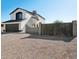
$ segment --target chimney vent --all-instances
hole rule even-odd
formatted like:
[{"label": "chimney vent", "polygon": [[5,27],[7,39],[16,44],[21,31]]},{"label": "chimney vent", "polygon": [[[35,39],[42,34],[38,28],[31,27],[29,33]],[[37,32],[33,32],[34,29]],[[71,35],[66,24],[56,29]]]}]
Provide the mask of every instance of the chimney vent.
[{"label": "chimney vent", "polygon": [[37,14],[36,10],[32,10],[34,11],[32,12],[34,15]]}]

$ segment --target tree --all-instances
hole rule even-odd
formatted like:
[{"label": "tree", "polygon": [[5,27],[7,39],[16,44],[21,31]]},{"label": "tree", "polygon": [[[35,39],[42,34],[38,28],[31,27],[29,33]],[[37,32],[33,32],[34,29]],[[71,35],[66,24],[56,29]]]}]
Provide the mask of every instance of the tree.
[{"label": "tree", "polygon": [[61,24],[64,22],[57,20],[55,21],[54,22],[54,35],[61,35],[61,31],[62,27]]},{"label": "tree", "polygon": [[53,22],[56,24],[60,24],[64,22],[63,21],[57,20]]}]

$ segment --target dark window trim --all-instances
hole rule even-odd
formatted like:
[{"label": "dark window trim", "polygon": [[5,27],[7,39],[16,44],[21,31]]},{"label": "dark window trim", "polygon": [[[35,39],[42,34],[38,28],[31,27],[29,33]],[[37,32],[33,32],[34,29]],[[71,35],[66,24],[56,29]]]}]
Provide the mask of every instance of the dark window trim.
[{"label": "dark window trim", "polygon": [[[22,20],[23,15],[22,17],[22,12],[18,12],[17,14],[16,12],[16,20]],[[19,16],[20,14],[21,16]]]}]

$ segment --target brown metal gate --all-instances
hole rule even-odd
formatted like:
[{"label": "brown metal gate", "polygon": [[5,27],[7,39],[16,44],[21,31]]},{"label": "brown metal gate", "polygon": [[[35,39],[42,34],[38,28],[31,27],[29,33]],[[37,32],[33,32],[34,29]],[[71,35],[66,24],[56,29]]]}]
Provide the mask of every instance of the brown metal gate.
[{"label": "brown metal gate", "polygon": [[61,35],[68,36],[72,36],[72,32],[73,34],[72,29],[72,23],[64,23],[58,24],[52,23],[54,24],[41,24],[41,34],[46,35]]}]

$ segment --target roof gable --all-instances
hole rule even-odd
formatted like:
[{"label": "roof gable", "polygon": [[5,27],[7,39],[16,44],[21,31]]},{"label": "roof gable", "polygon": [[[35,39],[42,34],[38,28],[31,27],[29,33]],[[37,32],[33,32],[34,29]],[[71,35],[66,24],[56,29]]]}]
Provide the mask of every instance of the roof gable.
[{"label": "roof gable", "polygon": [[[10,15],[16,11],[16,10],[20,9],[24,11],[29,13],[29,14],[33,15],[33,13],[27,10],[20,8],[16,8],[15,10],[10,13]],[[38,14],[35,15],[37,15],[44,19],[45,19],[45,18]]]},{"label": "roof gable", "polygon": [[16,8],[15,10],[10,13],[10,15],[15,12],[15,11],[19,9],[29,13],[32,13],[24,9],[20,8]]}]

